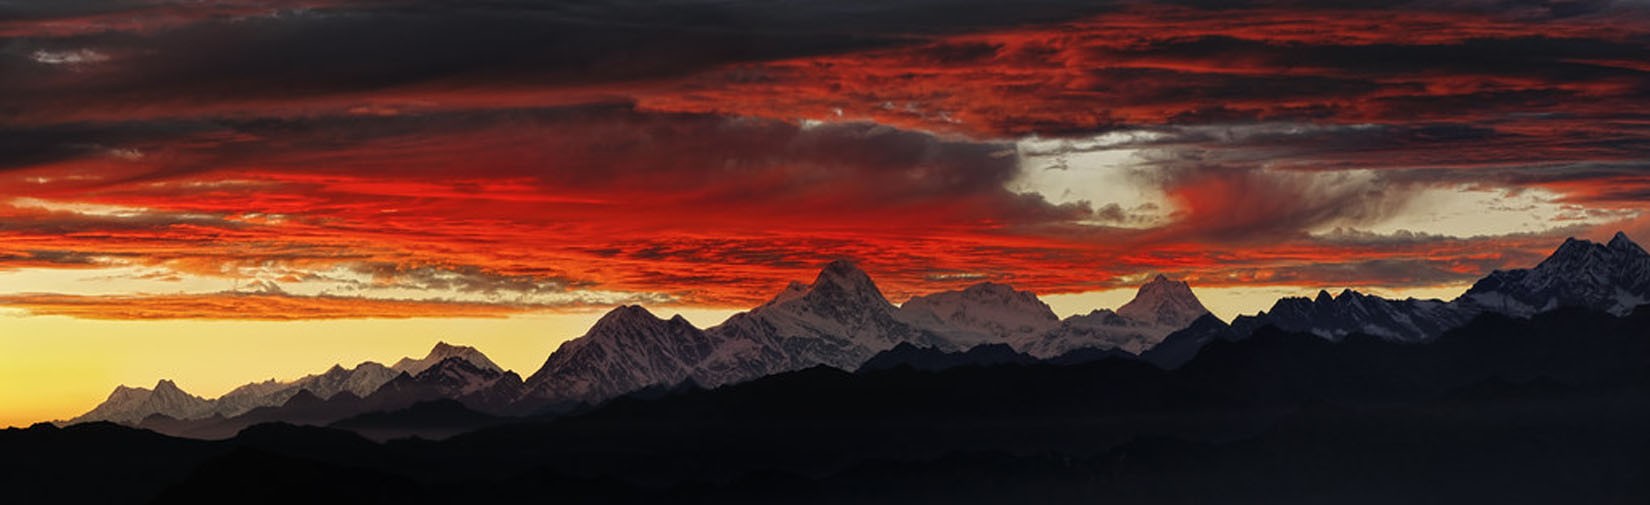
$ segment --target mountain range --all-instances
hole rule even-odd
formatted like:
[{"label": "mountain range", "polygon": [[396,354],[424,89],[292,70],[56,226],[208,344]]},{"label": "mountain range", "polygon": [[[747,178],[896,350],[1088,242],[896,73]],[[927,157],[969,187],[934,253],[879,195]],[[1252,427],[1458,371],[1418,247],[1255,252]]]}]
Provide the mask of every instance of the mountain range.
[{"label": "mountain range", "polygon": [[769,301],[709,328],[699,329],[679,316],[663,319],[641,306],[621,306],[604,315],[584,336],[565,342],[527,379],[502,369],[475,348],[438,343],[423,359],[402,359],[390,367],[370,362],[283,382],[273,380],[249,384],[210,400],[188,394],[164,379],[151,389],[119,386],[102,405],[68,422],[112,421],[187,436],[222,439],[258,422],[277,421],[350,425],[350,418],[442,399],[490,417],[574,410],[640,391],[688,386],[712,388],[819,366],[848,370],[913,366],[918,368],[1035,361],[1070,364],[1113,358],[1140,359],[1164,369],[1179,367],[1211,342],[1240,340],[1268,326],[1336,341],[1359,334],[1394,342],[1426,342],[1485,313],[1525,317],[1563,307],[1581,307],[1622,315],[1650,299],[1650,255],[1620,232],[1605,245],[1571,238],[1535,268],[1492,272],[1456,300],[1391,300],[1354,291],[1278,300],[1269,311],[1237,318],[1229,325],[1208,313],[1188,284],[1159,275],[1142,285],[1134,299],[1115,310],[1099,310],[1062,319],[1032,293],[992,282],[912,298],[900,306],[890,302],[865,272],[846,260],[828,263],[811,283],[794,282]]},{"label": "mountain range", "polygon": [[[1203,342],[1195,356],[1171,369],[1115,357],[1071,365],[1030,358],[1002,344],[977,345],[958,362],[845,371],[822,365],[707,390],[690,386],[628,395],[588,409],[546,417],[503,419],[475,413],[456,400],[436,400],[364,414],[318,427],[310,420],[258,423],[217,441],[180,438],[104,422],[0,430],[0,484],[17,503],[202,503],[226,498],[257,503],[537,503],[703,504],[840,503],[1088,503],[1169,504],[1232,503],[1645,503],[1650,497],[1650,430],[1650,306],[1623,316],[1585,308],[1560,308],[1527,318],[1487,313],[1421,344],[1355,333],[1337,340],[1267,326],[1239,339],[1208,330],[1206,316],[1145,353]],[[301,391],[290,408],[331,403]],[[901,344],[871,361],[910,351],[939,351]],[[432,377],[445,364],[467,363],[453,358],[419,374]]]}]

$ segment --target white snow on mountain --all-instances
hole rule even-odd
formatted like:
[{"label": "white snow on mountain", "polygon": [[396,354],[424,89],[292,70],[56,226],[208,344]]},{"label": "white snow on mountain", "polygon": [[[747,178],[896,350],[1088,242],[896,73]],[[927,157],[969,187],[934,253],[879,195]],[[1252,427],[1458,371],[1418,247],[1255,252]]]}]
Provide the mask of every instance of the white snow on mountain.
[{"label": "white snow on mountain", "polygon": [[899,310],[899,318],[909,324],[936,334],[963,349],[989,343],[1018,342],[1034,338],[1060,325],[1060,320],[1047,304],[1028,291],[1018,291],[1009,286],[989,282],[974,285],[960,291],[949,291],[914,297],[902,304]]},{"label": "white snow on mountain", "polygon": [[1309,332],[1335,341],[1357,332],[1391,341],[1414,342],[1429,340],[1486,312],[1525,317],[1563,307],[1582,307],[1624,315],[1650,300],[1650,254],[1619,231],[1608,243],[1602,244],[1574,238],[1568,239],[1547,258],[1531,269],[1496,270],[1478,281],[1467,292],[1453,301],[1427,300],[1391,300],[1347,290],[1334,297],[1323,291],[1314,299],[1296,297],[1279,299],[1269,311],[1234,319],[1232,327],[1245,334],[1268,324],[1287,330]]},{"label": "white snow on mountain", "polygon": [[819,365],[854,370],[876,354],[901,343],[960,352],[980,344],[1007,343],[1019,349],[1033,349],[1045,357],[1084,347],[1119,348],[1138,353],[1207,312],[1186,284],[1160,277],[1142,288],[1137,299],[1124,307],[1139,320],[1105,310],[1061,321],[1036,295],[999,284],[983,283],[965,289],[915,297],[899,308],[888,302],[869,276],[851,263],[840,261],[827,265],[812,283],[793,282],[768,302],[701,332],[682,320],[663,321],[640,307],[620,307],[607,315],[583,337],[564,343],[528,381],[528,397],[547,402],[598,401],[649,386],[672,386],[688,380],[703,386],[716,386]]},{"label": "white snow on mountain", "polygon": [[422,359],[403,358],[389,368],[398,372],[404,372],[415,376],[448,358],[459,357],[480,368],[503,372],[502,368],[497,365],[481,352],[473,347],[451,345],[444,342],[438,342],[432,350]]},{"label": "white snow on mountain", "polygon": [[[232,418],[256,408],[283,405],[300,391],[308,391],[320,399],[327,399],[345,391],[359,397],[368,396],[403,372],[369,360],[349,369],[336,364],[323,373],[308,375],[292,381],[269,380],[240,386],[218,398],[209,400],[185,393],[170,380],[161,380],[154,390],[118,386],[107,400],[87,413],[70,420],[69,424],[94,421],[106,421],[134,424],[151,415],[160,414],[177,419],[196,419],[219,415]],[[441,361],[438,357],[458,357],[488,370],[497,371],[497,365],[473,348],[455,346],[439,343],[424,360],[403,359],[396,365],[423,370]]]},{"label": "white snow on mountain", "polygon": [[1096,310],[1087,314],[1074,316],[1062,320],[1056,328],[1035,337],[1017,342],[1016,349],[1040,358],[1050,358],[1083,348],[1110,349],[1116,348],[1137,355],[1160,342],[1171,333],[1184,328],[1208,312],[1185,282],[1171,280],[1159,274],[1151,281],[1139,288],[1135,297],[1116,311]]},{"label": "white snow on mountain", "polygon": [[584,336],[563,343],[547,360],[543,367],[527,379],[526,395],[561,402],[597,401],[651,386],[678,384],[687,378],[691,370],[713,351],[713,343],[704,332],[694,327],[679,315],[668,320],[660,319],[641,306],[631,305],[617,308],[604,315]]},{"label": "white snow on mountain", "polygon": [[195,418],[209,416],[212,410],[212,403],[208,400],[183,392],[173,381],[161,379],[153,389],[118,386],[103,403],[87,413],[70,420],[69,424],[96,421],[107,421],[129,424],[134,424],[151,415],[160,414],[176,418]]},{"label": "white snow on mountain", "polygon": [[1618,232],[1608,243],[1603,244],[1572,238],[1568,239],[1550,256],[1532,269],[1496,270],[1473,285],[1457,302],[1468,307],[1522,316],[1526,316],[1560,307],[1588,307],[1623,316],[1650,298],[1650,255],[1624,233]]}]

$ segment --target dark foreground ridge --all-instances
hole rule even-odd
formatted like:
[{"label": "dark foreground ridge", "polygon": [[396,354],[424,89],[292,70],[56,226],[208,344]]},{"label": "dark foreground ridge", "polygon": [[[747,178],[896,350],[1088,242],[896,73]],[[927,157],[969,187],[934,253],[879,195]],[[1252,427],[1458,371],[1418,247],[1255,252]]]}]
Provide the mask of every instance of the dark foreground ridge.
[{"label": "dark foreground ridge", "polygon": [[[18,503],[177,503],[214,502],[581,503],[1644,503],[1650,500],[1650,355],[1650,309],[1622,315],[1566,308],[1527,319],[1485,314],[1429,343],[1408,345],[1355,334],[1337,341],[1265,327],[1240,342],[1214,338],[1191,360],[1171,371],[1141,361],[1108,359],[1076,365],[1030,364],[998,352],[989,364],[925,371],[902,365],[854,373],[819,366],[713,390],[686,388],[625,397],[581,414],[521,421],[433,442],[406,438],[381,444],[338,429],[269,424],[250,427],[227,441],[178,439],[106,423],[0,431],[0,483]],[[393,431],[398,423],[450,424],[474,421],[478,417],[449,402],[351,421]]]}]

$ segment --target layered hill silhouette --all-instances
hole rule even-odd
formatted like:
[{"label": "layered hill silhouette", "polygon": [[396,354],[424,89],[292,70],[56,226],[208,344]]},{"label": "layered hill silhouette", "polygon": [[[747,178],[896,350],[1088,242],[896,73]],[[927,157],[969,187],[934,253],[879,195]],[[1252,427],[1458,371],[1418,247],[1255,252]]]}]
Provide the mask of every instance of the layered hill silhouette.
[{"label": "layered hill silhouette", "polygon": [[[984,365],[866,368],[856,374],[821,365],[712,389],[686,387],[621,397],[593,409],[551,417],[523,418],[438,441],[399,440],[381,443],[336,429],[262,423],[219,442],[182,439],[103,422],[0,431],[0,464],[0,481],[22,502],[89,503],[190,503],[242,495],[273,503],[351,500],[409,503],[481,502],[644,503],[1072,503],[1641,503],[1650,498],[1650,430],[1650,307],[1622,315],[1582,308],[1559,308],[1527,318],[1486,313],[1419,345],[1354,332],[1336,340],[1267,326],[1239,340],[1211,334],[1198,354],[1171,370],[1138,360],[1113,358],[1072,365],[1014,359]],[[351,421],[377,427],[466,422],[464,406],[448,401]],[[1006,349],[973,352],[1004,356]]]},{"label": "layered hill silhouette", "polygon": [[[1404,343],[1429,342],[1484,315],[1527,317],[1565,308],[1582,308],[1622,316],[1650,296],[1650,254],[1619,232],[1607,245],[1571,239],[1533,269],[1492,272],[1457,300],[1390,300],[1353,291],[1279,300],[1271,310],[1225,323],[1207,312],[1188,285],[1159,275],[1141,287],[1135,298],[1115,311],[1099,310],[1061,320],[1032,293],[993,283],[916,297],[897,307],[886,299],[869,276],[847,261],[829,263],[811,283],[793,283],[770,301],[715,326],[699,329],[679,316],[663,320],[641,306],[621,306],[604,315],[585,335],[564,343],[527,379],[499,367],[477,349],[439,343],[423,359],[404,358],[392,366],[369,362],[348,369],[340,366],[290,382],[268,381],[246,385],[214,400],[192,396],[164,379],[152,389],[119,387],[98,407],[68,423],[110,421],[184,437],[226,439],[249,427],[270,422],[344,427],[379,438],[395,435],[439,438],[509,418],[583,411],[623,395],[724,386],[821,366],[847,371],[909,368],[924,370],[1020,364],[1078,365],[1106,360],[1137,361],[1165,371],[1180,368],[1213,344],[1245,340],[1270,328],[1313,335],[1331,342],[1357,337]],[[437,424],[419,420],[433,415],[447,420]],[[419,404],[445,400],[438,409]]]}]

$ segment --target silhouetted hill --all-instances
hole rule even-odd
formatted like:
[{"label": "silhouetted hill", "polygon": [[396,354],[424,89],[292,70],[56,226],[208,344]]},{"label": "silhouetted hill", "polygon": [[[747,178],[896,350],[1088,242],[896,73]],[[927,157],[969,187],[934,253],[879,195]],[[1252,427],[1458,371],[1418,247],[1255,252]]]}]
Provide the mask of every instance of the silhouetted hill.
[{"label": "silhouetted hill", "polygon": [[191,470],[213,455],[217,448],[207,442],[174,438],[105,422],[91,422],[60,428],[44,423],[25,429],[0,430],[0,485],[7,503],[46,503],[113,504],[140,503],[164,489],[185,481]]},{"label": "silhouetted hill", "polygon": [[891,349],[877,354],[860,367],[861,372],[886,370],[903,367],[926,371],[935,371],[964,366],[1024,365],[1038,363],[1039,360],[1029,355],[1017,352],[1007,344],[991,344],[979,345],[962,352],[950,352],[929,348],[921,348],[908,343],[902,343]]},{"label": "silhouetted hill", "polygon": [[503,423],[507,420],[471,410],[457,400],[441,399],[418,403],[403,409],[363,414],[333,423],[328,426],[353,432],[374,440],[386,440],[394,438],[415,437],[430,439],[439,439],[474,430]]}]

